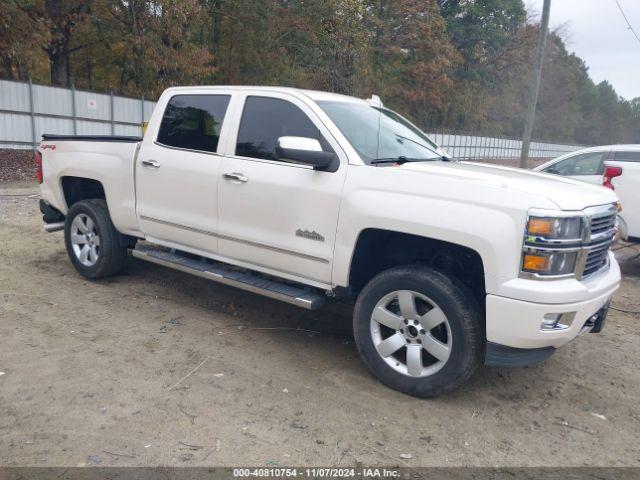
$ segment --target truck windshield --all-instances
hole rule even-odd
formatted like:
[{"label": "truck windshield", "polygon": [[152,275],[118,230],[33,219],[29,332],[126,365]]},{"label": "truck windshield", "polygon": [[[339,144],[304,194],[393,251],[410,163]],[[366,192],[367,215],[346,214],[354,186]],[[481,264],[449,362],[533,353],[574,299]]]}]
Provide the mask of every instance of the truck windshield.
[{"label": "truck windshield", "polygon": [[399,162],[437,160],[443,159],[443,154],[429,137],[398,114],[386,108],[360,103],[336,101],[318,101],[317,103],[328,115],[359,154],[365,163],[372,164],[398,160]]}]

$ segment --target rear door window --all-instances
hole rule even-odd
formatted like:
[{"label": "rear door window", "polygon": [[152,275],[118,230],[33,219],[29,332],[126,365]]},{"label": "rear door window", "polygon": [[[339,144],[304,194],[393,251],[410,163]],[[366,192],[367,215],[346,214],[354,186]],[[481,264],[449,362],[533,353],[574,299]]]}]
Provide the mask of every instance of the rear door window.
[{"label": "rear door window", "polygon": [[161,123],[157,139],[159,143],[166,146],[211,152],[217,152],[220,131],[230,99],[230,95],[176,95],[170,99],[165,110]]},{"label": "rear door window", "polygon": [[614,161],[631,162],[640,162],[640,151],[617,151],[614,155]]}]

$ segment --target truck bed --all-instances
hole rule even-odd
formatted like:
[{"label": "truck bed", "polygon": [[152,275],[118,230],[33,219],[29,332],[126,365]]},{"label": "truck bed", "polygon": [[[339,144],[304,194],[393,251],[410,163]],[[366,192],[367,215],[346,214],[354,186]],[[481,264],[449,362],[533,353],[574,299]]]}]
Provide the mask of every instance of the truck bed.
[{"label": "truck bed", "polygon": [[136,153],[143,138],[132,136],[83,135],[61,135],[43,134],[40,149],[42,157],[43,182],[41,186],[42,198],[65,216],[68,208],[67,198],[83,197],[82,190],[103,190],[112,220],[117,229],[124,234],[135,235],[140,232],[135,210],[134,175]]}]

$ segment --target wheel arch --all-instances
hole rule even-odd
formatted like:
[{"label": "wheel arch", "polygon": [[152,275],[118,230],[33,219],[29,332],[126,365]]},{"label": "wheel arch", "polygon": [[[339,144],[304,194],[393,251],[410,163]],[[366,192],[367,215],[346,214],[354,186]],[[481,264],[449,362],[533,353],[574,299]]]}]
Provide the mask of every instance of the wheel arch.
[{"label": "wheel arch", "polygon": [[83,177],[67,175],[60,178],[62,192],[65,200],[67,211],[76,203],[82,200],[93,199],[100,199],[107,200],[104,186],[102,182],[93,178]]},{"label": "wheel arch", "polygon": [[360,231],[354,247],[348,274],[348,286],[351,293],[356,294],[364,287],[369,280],[379,273],[393,267],[412,264],[429,266],[456,278],[472,291],[479,304],[484,307],[486,294],[485,265],[479,252],[470,247],[434,238],[377,228],[368,228]]}]

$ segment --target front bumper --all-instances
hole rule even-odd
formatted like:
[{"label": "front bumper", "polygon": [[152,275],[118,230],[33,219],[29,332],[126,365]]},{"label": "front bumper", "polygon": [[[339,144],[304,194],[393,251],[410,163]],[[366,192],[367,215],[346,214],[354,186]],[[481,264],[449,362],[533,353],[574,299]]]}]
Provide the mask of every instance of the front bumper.
[{"label": "front bumper", "polygon": [[[595,314],[609,303],[620,282],[620,268],[611,253],[610,269],[596,276],[601,278],[590,280],[598,287],[591,290],[591,298],[581,301],[565,303],[542,303],[490,295],[486,296],[486,334],[487,342],[516,349],[544,349],[549,347],[556,348],[563,346],[578,336]],[[575,313],[572,322],[567,328],[547,330],[542,329],[542,324],[547,314],[563,314]]]},{"label": "front bumper", "polygon": [[[541,362],[549,357],[555,352],[556,348],[552,346],[533,348],[514,348],[491,342],[487,342],[485,364],[489,366],[508,367],[522,367],[531,366]],[[585,333],[599,333],[603,328],[609,309],[609,303],[607,303],[584,323],[578,335]]]}]

